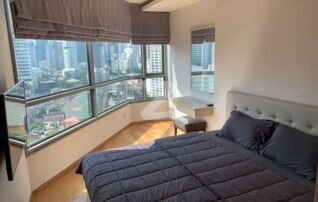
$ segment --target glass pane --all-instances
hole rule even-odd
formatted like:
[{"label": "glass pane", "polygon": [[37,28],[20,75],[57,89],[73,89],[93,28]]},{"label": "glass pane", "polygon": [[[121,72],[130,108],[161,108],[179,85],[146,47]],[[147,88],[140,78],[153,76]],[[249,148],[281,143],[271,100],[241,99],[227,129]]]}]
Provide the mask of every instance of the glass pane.
[{"label": "glass pane", "polygon": [[24,149],[25,144],[27,139],[27,133],[25,125],[26,115],[25,109],[25,105],[24,104],[16,103],[11,101],[5,100],[5,108],[7,121],[7,125],[8,133],[9,137],[10,157],[13,173],[15,173],[21,157],[23,155]]},{"label": "glass pane", "polygon": [[148,78],[150,79],[146,79],[146,97],[148,98],[159,97],[163,97],[164,95],[164,79],[162,78]]},{"label": "glass pane", "polygon": [[6,92],[6,95],[11,97],[15,97],[23,99],[25,99],[25,93],[24,82],[22,81],[18,83],[13,87]]},{"label": "glass pane", "polygon": [[98,42],[94,42],[93,45],[93,51],[95,78],[96,82],[100,82],[114,79],[126,76],[142,75],[141,45],[132,45],[124,43],[114,43]]},{"label": "glass pane", "polygon": [[27,137],[27,133],[25,125],[26,115],[25,106],[24,104],[16,103],[10,101],[6,101],[6,109],[7,121],[9,136],[12,140],[13,139],[25,142]]},{"label": "glass pane", "polygon": [[100,113],[105,111],[128,100],[127,87],[127,82],[125,81],[121,81],[123,82],[119,82],[102,87],[96,89],[97,102],[97,112]]},{"label": "glass pane", "polygon": [[147,74],[158,74],[163,73],[163,60],[162,49],[162,45],[147,45],[146,48],[146,56],[147,66],[146,71],[147,69]]},{"label": "glass pane", "polygon": [[192,44],[192,89],[206,92],[211,93],[215,92],[214,91],[214,75],[213,75],[215,64],[214,59],[215,61],[215,43],[213,42],[206,42],[208,43],[196,44]]},{"label": "glass pane", "polygon": [[27,118],[29,137],[28,143],[31,145],[35,144],[43,140],[55,135],[60,132],[68,128],[88,119],[92,117],[91,108],[90,92],[83,92],[73,95],[54,100],[27,108]]},{"label": "glass pane", "polygon": [[62,41],[52,40],[39,40],[19,39],[15,39],[13,41],[17,71],[19,81],[25,81],[26,98],[32,98],[46,95],[74,88],[85,86],[89,84],[88,77],[88,70],[86,48],[85,42]]},{"label": "glass pane", "polygon": [[196,44],[192,44],[192,72],[199,72],[210,71],[214,71],[214,65],[215,47],[215,43],[209,42],[210,43]]},{"label": "glass pane", "polygon": [[128,80],[127,83],[128,93],[127,91],[128,97],[128,99],[141,100],[145,99],[144,98],[143,89],[143,82],[140,78],[139,80]]},{"label": "glass pane", "polygon": [[196,90],[212,93],[214,92],[214,75],[194,75],[196,76],[192,76],[192,88]]}]

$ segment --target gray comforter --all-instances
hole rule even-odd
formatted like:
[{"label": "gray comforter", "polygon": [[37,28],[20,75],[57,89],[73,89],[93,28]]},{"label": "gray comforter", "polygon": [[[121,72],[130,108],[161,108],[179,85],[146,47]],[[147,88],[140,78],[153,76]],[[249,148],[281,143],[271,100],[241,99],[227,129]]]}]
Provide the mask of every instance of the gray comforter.
[{"label": "gray comforter", "polygon": [[285,201],[300,202],[313,201],[314,184],[299,176],[294,174],[270,161],[231,142],[215,136],[215,132],[201,134],[195,133],[161,139],[141,145],[136,145],[90,154],[83,158],[76,172],[83,175],[90,198],[93,202],[116,201],[130,201],[134,202],[143,201],[232,201],[245,202],[252,201],[263,202]]}]

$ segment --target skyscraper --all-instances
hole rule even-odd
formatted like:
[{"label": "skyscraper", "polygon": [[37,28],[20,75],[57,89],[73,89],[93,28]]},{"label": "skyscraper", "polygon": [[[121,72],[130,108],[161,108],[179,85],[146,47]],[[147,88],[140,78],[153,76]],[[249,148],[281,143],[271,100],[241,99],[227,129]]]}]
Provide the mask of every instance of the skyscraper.
[{"label": "skyscraper", "polygon": [[162,46],[160,45],[148,45],[146,50],[147,64],[147,73],[161,73],[162,71],[163,66],[162,53]]},{"label": "skyscraper", "polygon": [[40,63],[44,61],[46,61],[46,50],[45,52],[47,45],[47,41],[45,40],[36,40],[35,43],[35,52],[37,64],[35,65],[38,67],[40,67]]},{"label": "skyscraper", "polygon": [[201,71],[202,69],[202,51],[203,45],[201,44],[192,44],[192,69],[195,65],[195,67],[201,67]]},{"label": "skyscraper", "polygon": [[59,70],[63,69],[64,65],[64,58],[62,54],[61,54],[63,49],[62,42],[58,41],[47,41],[45,49],[44,48],[46,55],[46,59],[42,68],[44,68],[50,71],[55,72],[58,70]]},{"label": "skyscraper", "polygon": [[62,41],[63,51],[64,63],[64,67],[67,68],[75,68],[75,70],[78,66],[77,49],[76,43],[71,41]]},{"label": "skyscraper", "polygon": [[214,92],[214,75],[208,74],[205,73],[209,72],[213,72],[214,70],[214,63],[215,47],[215,43],[213,42],[207,42],[209,43],[197,44],[193,44],[192,47],[192,72],[202,72],[202,74],[196,75],[192,75],[192,88],[201,91],[210,92],[210,93]]},{"label": "skyscraper", "polygon": [[29,50],[33,47],[34,48],[31,43],[33,43],[32,40],[27,40],[15,39],[13,42],[13,43],[15,50],[15,59],[17,68],[17,72],[19,80],[30,81],[32,80],[32,58],[31,53],[35,53],[35,51]]},{"label": "skyscraper", "polygon": [[132,51],[131,50],[131,55],[129,57],[128,66],[129,68],[128,73],[131,74],[138,74],[142,73],[141,66],[141,57],[140,52],[141,54],[141,50],[140,46],[136,45],[131,45],[130,47]]},{"label": "skyscraper", "polygon": [[[162,50],[162,46],[160,45],[148,45],[146,49],[147,65],[147,73],[150,74],[162,73],[163,69]],[[149,79],[146,81],[147,93],[150,97],[160,97],[164,96],[164,83],[162,78],[152,78],[154,79]]]},{"label": "skyscraper", "polygon": [[213,71],[212,68],[213,65],[214,67],[214,43],[209,42],[209,43],[196,44],[192,44],[192,68],[196,70],[197,71]]},{"label": "skyscraper", "polygon": [[87,45],[83,42],[77,42],[76,44],[77,58],[77,60],[78,58],[77,63],[86,63],[87,61],[86,46]]}]

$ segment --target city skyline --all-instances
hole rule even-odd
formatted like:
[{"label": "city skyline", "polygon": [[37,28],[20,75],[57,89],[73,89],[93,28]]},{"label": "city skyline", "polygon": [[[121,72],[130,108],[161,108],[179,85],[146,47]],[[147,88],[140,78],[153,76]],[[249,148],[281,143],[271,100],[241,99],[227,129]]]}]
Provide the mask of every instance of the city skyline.
[{"label": "city skyline", "polygon": [[[120,43],[92,42],[93,63],[93,67],[95,75],[95,82],[97,83],[120,78],[127,76],[144,76],[145,80],[139,79],[126,80],[96,88],[96,109],[98,114],[129,100],[141,100],[145,98],[160,97],[164,97],[163,60],[163,50],[161,45],[147,45],[144,58],[148,61],[145,64],[146,72],[143,72],[142,50],[141,45],[135,45]],[[44,96],[79,87],[90,85],[89,77],[87,52],[85,42],[46,40],[15,39],[13,43],[15,53],[18,77],[19,81],[23,80],[24,84],[25,98],[35,98],[39,96]],[[34,144],[92,117],[93,114],[91,106],[91,93],[88,91],[64,97],[30,107],[26,107],[26,120],[28,135],[28,144]],[[160,78],[146,78],[147,74],[158,74]]]}]

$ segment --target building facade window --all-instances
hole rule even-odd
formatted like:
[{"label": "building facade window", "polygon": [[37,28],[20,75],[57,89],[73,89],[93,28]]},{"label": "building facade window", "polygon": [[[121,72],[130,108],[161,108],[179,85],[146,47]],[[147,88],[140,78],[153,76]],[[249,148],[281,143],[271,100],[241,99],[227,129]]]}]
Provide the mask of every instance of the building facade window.
[{"label": "building facade window", "polygon": [[44,142],[48,142],[54,137],[67,133],[77,126],[84,123],[100,117],[128,103],[154,99],[166,98],[165,82],[165,45],[134,45],[123,43],[66,41],[52,40],[13,39],[14,55],[19,92],[23,85],[23,93],[17,94],[13,89],[11,96],[19,98],[25,102],[25,129],[28,135],[26,142],[27,147],[31,148]]}]

